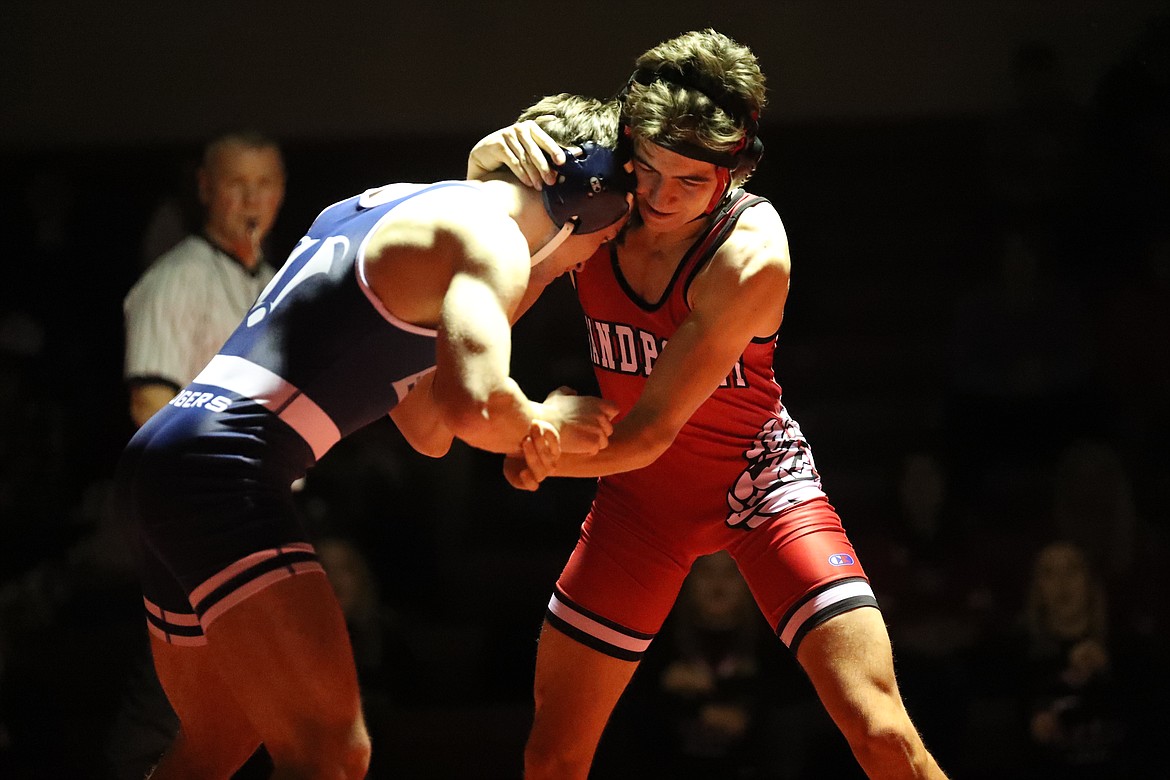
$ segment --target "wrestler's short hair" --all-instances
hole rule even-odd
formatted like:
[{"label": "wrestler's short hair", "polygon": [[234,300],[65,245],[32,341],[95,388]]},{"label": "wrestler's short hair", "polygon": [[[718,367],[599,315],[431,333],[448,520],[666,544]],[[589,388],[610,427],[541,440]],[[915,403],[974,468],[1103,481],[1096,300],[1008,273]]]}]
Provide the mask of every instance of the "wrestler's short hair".
[{"label": "wrestler's short hair", "polygon": [[609,149],[617,149],[619,140],[620,104],[616,99],[604,101],[589,97],[568,93],[559,93],[544,97],[521,112],[516,121],[533,120],[561,146],[578,146],[587,141]]},{"label": "wrestler's short hair", "polygon": [[632,137],[673,149],[699,151],[687,155],[707,159],[701,151],[716,153],[711,161],[733,170],[731,180],[737,185],[742,184],[752,172],[762,150],[757,138],[759,117],[766,102],[766,81],[755,56],[749,48],[710,28],[684,33],[652,48],[636,59],[636,68],[621,96],[622,119]]}]

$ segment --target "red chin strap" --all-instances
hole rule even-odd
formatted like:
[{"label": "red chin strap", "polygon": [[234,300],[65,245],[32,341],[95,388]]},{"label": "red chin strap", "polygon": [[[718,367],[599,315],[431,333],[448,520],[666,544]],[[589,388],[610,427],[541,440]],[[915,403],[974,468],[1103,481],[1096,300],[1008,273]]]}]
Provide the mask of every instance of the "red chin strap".
[{"label": "red chin strap", "polygon": [[[696,155],[694,146],[691,153],[686,149],[675,146],[663,146],[665,148],[689,158],[707,162],[711,162],[715,165],[717,185],[711,199],[700,216],[705,216],[714,212],[722,202],[730,190],[731,169],[710,159],[705,155]],[[623,125],[620,132],[627,143],[633,143],[632,131],[629,125]],[[746,145],[747,137],[745,136],[728,154],[735,155],[741,152]]]},{"label": "red chin strap", "polygon": [[719,166],[716,166],[716,174],[717,186],[712,198],[705,208],[703,214],[708,215],[715,211],[729,191],[731,173],[730,169]]},{"label": "red chin strap", "polygon": [[[714,195],[704,211],[704,215],[712,214],[730,191],[732,169],[716,164],[717,187]],[[730,152],[731,155],[739,156],[744,150],[748,142],[748,137],[746,134]]]}]

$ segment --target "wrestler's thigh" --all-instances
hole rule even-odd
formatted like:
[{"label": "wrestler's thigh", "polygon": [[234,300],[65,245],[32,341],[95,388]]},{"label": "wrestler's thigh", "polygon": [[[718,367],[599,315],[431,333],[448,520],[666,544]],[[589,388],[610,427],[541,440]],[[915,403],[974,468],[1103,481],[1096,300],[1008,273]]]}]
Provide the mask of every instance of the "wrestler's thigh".
[{"label": "wrestler's thigh", "polygon": [[244,710],[237,701],[236,694],[221,677],[207,646],[180,646],[169,643],[152,634],[150,638],[152,655],[160,683],[179,719],[185,741],[209,763],[213,763],[207,754],[214,752],[219,759],[214,764],[218,766],[241,766],[260,744],[260,738]]},{"label": "wrestler's thigh", "polygon": [[729,530],[736,535],[728,546],[762,612],[787,645],[795,650],[804,634],[825,619],[848,608],[873,601],[866,575],[835,511],[824,499],[799,505],[766,524],[749,531]]},{"label": "wrestler's thigh", "polygon": [[217,617],[206,629],[209,651],[221,678],[228,684],[275,759],[282,750],[300,750],[306,733],[319,734],[331,740],[343,740],[364,733],[357,677],[343,615],[324,571],[318,569],[281,579],[240,601]]},{"label": "wrestler's thigh", "polygon": [[538,647],[534,688],[535,716],[525,751],[525,776],[533,778],[585,777],[610,715],[637,667],[637,662],[619,659],[594,649],[563,633],[545,622]]},{"label": "wrestler's thigh", "polygon": [[636,636],[651,636],[657,633],[671,609],[694,558],[707,550],[689,550],[683,538],[676,539],[669,545],[638,532],[638,521],[592,512],[585,522],[581,536],[557,583],[557,591],[567,598],[568,604],[588,617],[600,618]]},{"label": "wrestler's thigh", "polygon": [[876,719],[899,716],[903,709],[897,687],[890,640],[881,611],[871,607],[862,607],[845,612],[829,619],[810,631],[798,649],[797,658],[808,675],[827,710],[837,724],[848,732],[849,724],[857,721],[872,722]]}]

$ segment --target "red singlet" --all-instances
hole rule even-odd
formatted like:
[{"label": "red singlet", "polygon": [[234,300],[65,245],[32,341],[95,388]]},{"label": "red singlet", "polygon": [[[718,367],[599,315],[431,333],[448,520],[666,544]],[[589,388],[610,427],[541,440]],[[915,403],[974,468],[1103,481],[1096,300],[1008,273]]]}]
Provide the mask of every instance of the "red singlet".
[{"label": "red singlet", "polygon": [[[555,627],[607,654],[636,661],[664,621],[695,558],[725,548],[736,560],[759,605],[782,640],[793,650],[807,631],[827,618],[858,606],[877,606],[868,582],[836,514],[825,498],[808,443],[783,405],[773,369],[776,335],[752,341],[722,384],[695,412],[663,455],[642,469],[602,477],[575,551],[563,571],[549,606],[548,618]],[[744,209],[766,201],[737,190],[684,256],[659,302],[643,301],[623,279],[615,250],[605,246],[573,277],[588,325],[591,357],[603,396],[617,402],[623,416],[632,408],[667,341],[690,312],[686,296],[690,284],[730,234]]]}]

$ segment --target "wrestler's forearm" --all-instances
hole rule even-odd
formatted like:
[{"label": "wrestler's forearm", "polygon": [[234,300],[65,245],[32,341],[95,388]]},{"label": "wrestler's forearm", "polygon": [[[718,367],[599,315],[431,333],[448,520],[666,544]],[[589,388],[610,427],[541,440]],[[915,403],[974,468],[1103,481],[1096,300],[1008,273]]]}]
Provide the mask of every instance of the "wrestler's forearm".
[{"label": "wrestler's forearm", "polygon": [[674,437],[674,432],[665,432],[640,423],[633,413],[616,424],[606,447],[591,455],[562,453],[549,476],[570,477],[597,477],[639,469],[651,464],[668,448]]}]

